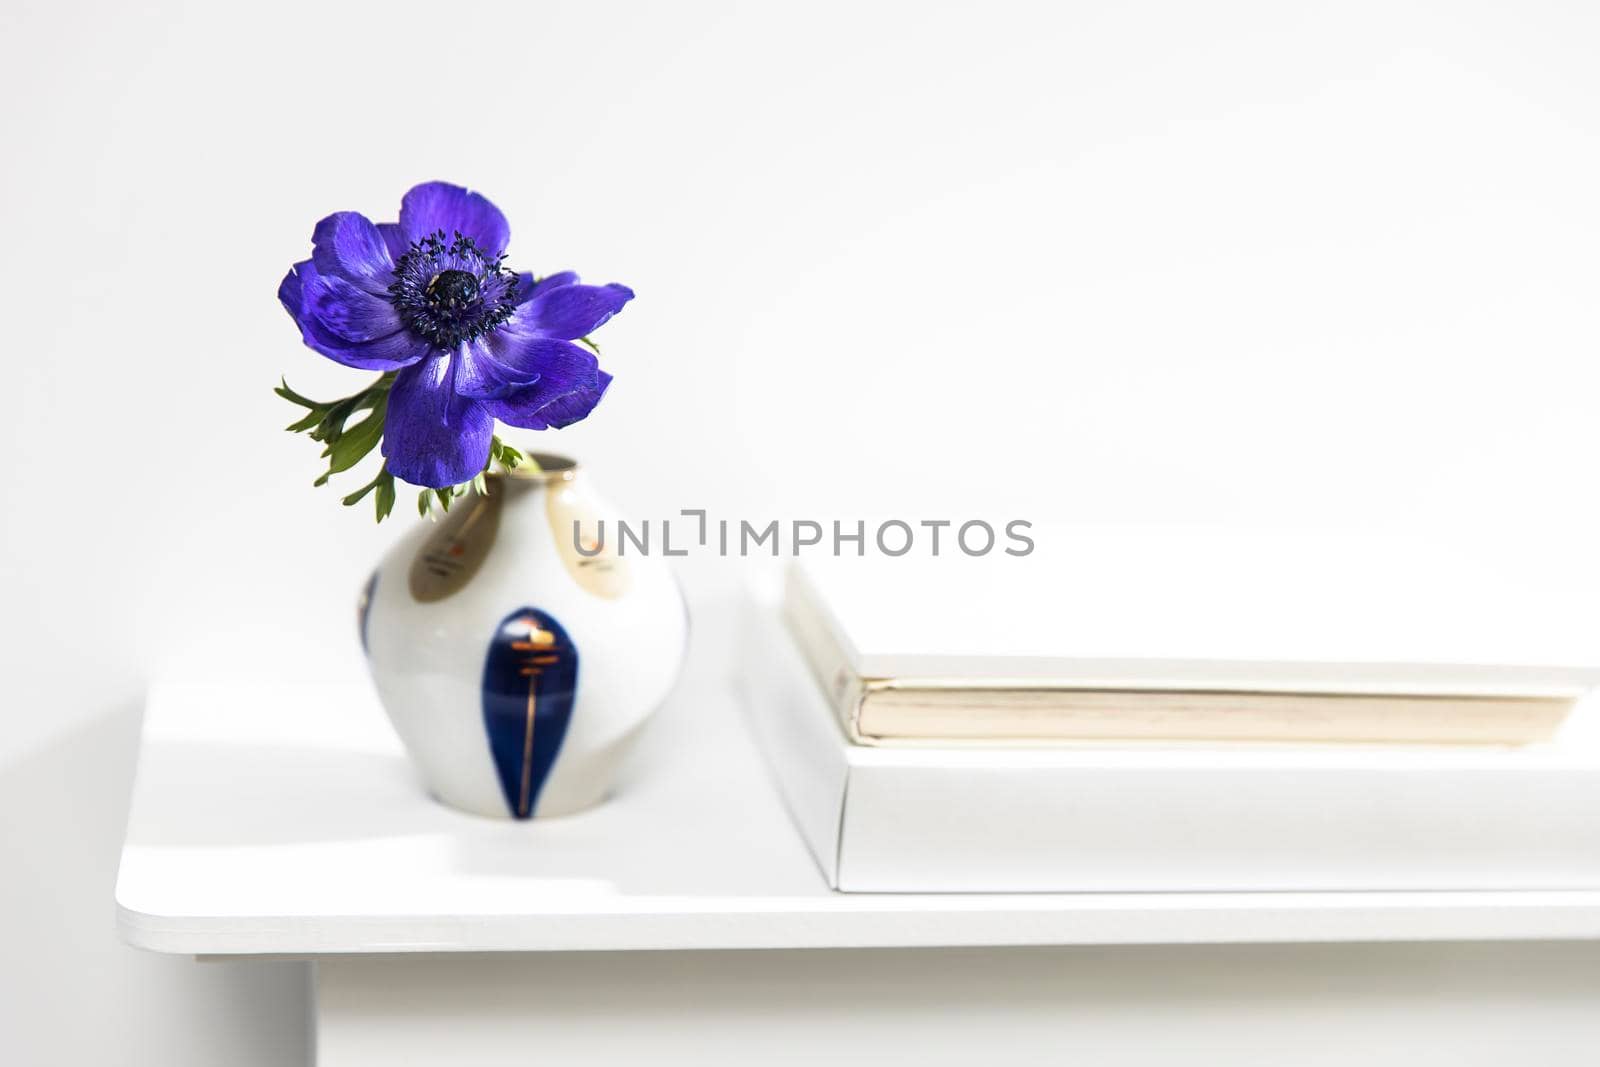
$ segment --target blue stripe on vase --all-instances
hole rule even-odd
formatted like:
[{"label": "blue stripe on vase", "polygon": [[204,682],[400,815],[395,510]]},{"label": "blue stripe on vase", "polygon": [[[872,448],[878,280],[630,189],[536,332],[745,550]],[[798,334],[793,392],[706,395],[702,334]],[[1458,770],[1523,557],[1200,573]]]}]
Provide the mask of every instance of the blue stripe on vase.
[{"label": "blue stripe on vase", "polygon": [[482,683],[483,718],[492,757],[509,813],[520,820],[533,816],[539,796],[561,747],[573,710],[578,674],[578,651],[562,626],[549,614],[527,606],[506,616],[491,639],[485,662]]},{"label": "blue stripe on vase", "polygon": [[358,604],[358,630],[363,653],[370,654],[368,635],[368,626],[372,604],[378,581],[379,573],[376,569],[370,577],[364,588]]}]

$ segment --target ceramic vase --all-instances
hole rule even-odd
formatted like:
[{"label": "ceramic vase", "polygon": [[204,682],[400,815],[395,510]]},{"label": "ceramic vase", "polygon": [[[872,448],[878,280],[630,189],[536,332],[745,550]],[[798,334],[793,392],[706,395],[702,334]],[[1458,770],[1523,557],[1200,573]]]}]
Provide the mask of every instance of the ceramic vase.
[{"label": "ceramic vase", "polygon": [[597,494],[571,459],[536,454],[539,470],[489,476],[487,493],[458,500],[438,522],[421,522],[386,554],[363,592],[359,615],[361,641],[381,701],[428,789],[445,804],[476,814],[522,819],[572,813],[598,803],[610,791],[619,762],[651,712],[666,698],[680,670],[687,638],[687,617],[678,585],[664,561],[644,555],[619,556],[614,513]]}]

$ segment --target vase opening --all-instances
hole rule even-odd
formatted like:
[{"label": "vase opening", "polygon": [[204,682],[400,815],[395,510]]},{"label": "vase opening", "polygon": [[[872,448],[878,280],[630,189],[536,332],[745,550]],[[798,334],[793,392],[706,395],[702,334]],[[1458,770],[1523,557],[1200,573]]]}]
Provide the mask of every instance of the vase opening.
[{"label": "vase opening", "polygon": [[573,480],[578,470],[578,463],[569,457],[553,454],[531,452],[526,454],[532,465],[514,467],[507,473],[510,478],[520,480],[538,481],[546,484]]}]

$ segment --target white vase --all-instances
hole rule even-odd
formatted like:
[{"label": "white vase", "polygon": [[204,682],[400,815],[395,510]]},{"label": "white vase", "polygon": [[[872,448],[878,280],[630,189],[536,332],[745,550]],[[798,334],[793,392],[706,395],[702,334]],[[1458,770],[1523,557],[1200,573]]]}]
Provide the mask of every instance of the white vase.
[{"label": "white vase", "polygon": [[[386,554],[361,597],[361,638],[381,701],[429,790],[447,805],[482,815],[519,818],[568,814],[603,800],[629,743],[670,690],[680,670],[687,638],[687,617],[680,591],[665,561],[647,556],[619,557],[614,512],[594,494],[575,463],[562,457],[534,456],[542,471],[489,477],[489,495],[460,499],[438,523],[421,522]],[[584,543],[575,543],[575,521]]]}]

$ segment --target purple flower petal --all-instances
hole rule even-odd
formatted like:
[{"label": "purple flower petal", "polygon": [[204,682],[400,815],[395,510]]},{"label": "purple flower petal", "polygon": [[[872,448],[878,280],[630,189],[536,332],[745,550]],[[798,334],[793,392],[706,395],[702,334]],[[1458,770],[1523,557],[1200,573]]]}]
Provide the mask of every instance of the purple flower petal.
[{"label": "purple flower petal", "polygon": [[437,353],[398,374],[389,395],[382,448],[389,470],[399,479],[418,486],[440,488],[468,481],[487,465],[494,421],[481,402],[456,394],[457,361],[447,354]]},{"label": "purple flower petal", "polygon": [[558,287],[576,284],[581,280],[577,272],[563,271],[546,277],[538,281],[528,294],[530,298]]},{"label": "purple flower petal", "polygon": [[279,298],[301,330],[304,343],[314,350],[341,364],[358,369],[384,371],[397,370],[415,363],[428,353],[429,347],[426,342],[403,330],[367,342],[353,341],[331,331],[307,305],[307,291],[320,291],[325,281],[309,259],[294,266],[280,284]]},{"label": "purple flower petal", "polygon": [[320,274],[305,284],[303,290],[304,310],[331,334],[350,342],[365,342],[388,336],[400,330],[404,325],[392,304],[359,288],[339,276]]},{"label": "purple flower petal", "polygon": [[491,257],[504,252],[509,242],[510,230],[505,216],[485,197],[462,187],[442,182],[429,182],[414,187],[403,197],[399,224],[407,239],[415,241],[441,230],[450,239],[457,232],[473,239],[480,249]]},{"label": "purple flower petal", "polygon": [[541,429],[568,424],[584,417],[598,401],[611,378],[601,371],[593,353],[566,340],[521,336],[501,331],[488,338],[488,347],[496,362],[508,374],[537,375],[537,379],[497,396],[485,398],[484,403],[490,413],[511,425],[531,429]]},{"label": "purple flower petal", "polygon": [[298,322],[303,304],[303,284],[307,278],[316,276],[315,266],[308,260],[293,265],[280,284],[277,297],[291,315]]},{"label": "purple flower petal", "polygon": [[587,349],[562,339],[534,337],[501,330],[483,339],[503,378],[522,386],[538,383],[553,396],[594,385],[599,370],[597,358]]},{"label": "purple flower petal", "polygon": [[509,425],[524,429],[539,430],[564,427],[587,417],[603,396],[612,380],[612,376],[600,370],[595,384],[550,398],[539,389],[542,383],[513,392],[503,399],[486,401],[485,406],[492,415]]},{"label": "purple flower petal", "polygon": [[516,330],[525,330],[540,336],[570,340],[586,336],[596,330],[618,312],[634,295],[633,290],[621,285],[592,286],[577,284],[568,284],[538,291],[517,313],[513,326]]},{"label": "purple flower petal", "polygon": [[517,273],[511,284],[508,295],[512,304],[521,304],[530,299],[537,285],[532,274],[528,272]]},{"label": "purple flower petal", "polygon": [[457,353],[456,390],[464,396],[480,399],[504,397],[517,388],[530,385],[541,377],[539,370],[519,370],[500,363],[483,339],[461,344]]},{"label": "purple flower petal", "polygon": [[558,286],[574,284],[579,280],[578,274],[568,271],[549,276],[536,282],[532,273],[524,272],[517,274],[511,295],[513,304],[523,304],[536,295]]},{"label": "purple flower petal", "polygon": [[391,258],[398,264],[399,259],[410,249],[410,242],[406,237],[399,223],[377,223],[376,227],[385,244]]},{"label": "purple flower petal", "polygon": [[376,226],[357,212],[338,212],[318,222],[313,234],[313,261],[321,274],[342,277],[369,292],[383,297],[394,279],[395,265]]}]

